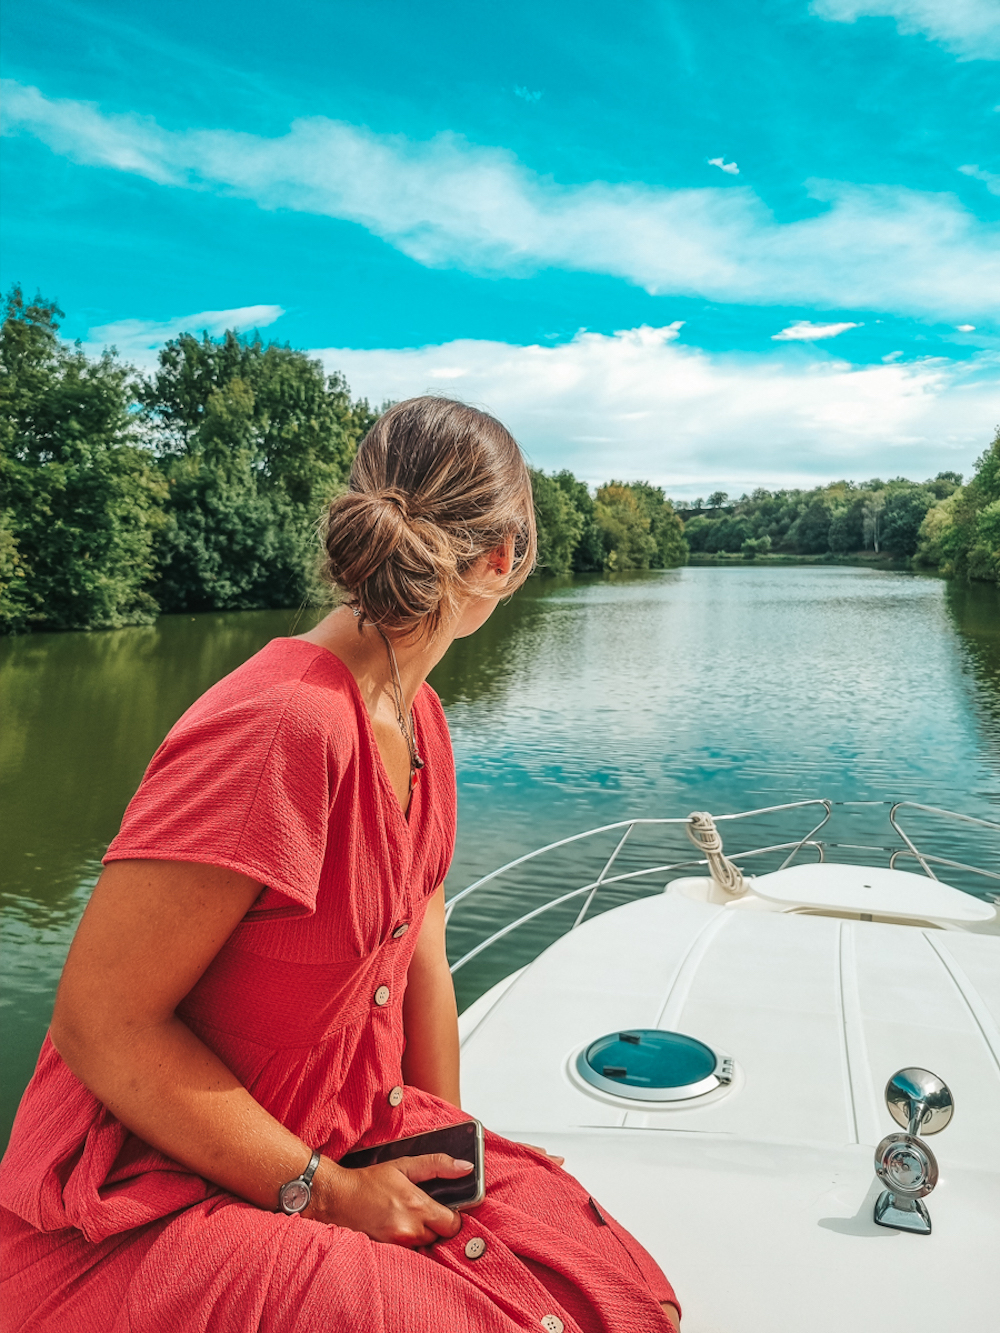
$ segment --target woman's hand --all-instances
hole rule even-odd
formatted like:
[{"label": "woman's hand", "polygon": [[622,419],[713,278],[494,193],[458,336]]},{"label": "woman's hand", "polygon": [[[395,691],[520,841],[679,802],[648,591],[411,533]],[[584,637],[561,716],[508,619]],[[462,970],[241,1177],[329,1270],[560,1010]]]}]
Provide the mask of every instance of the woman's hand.
[{"label": "woman's hand", "polygon": [[328,1161],[315,1173],[313,1197],[304,1215],[361,1232],[376,1241],[416,1248],[456,1235],[462,1226],[460,1214],[436,1201],[420,1187],[418,1183],[436,1178],[457,1179],[474,1170],[473,1164],[441,1153],[402,1158],[365,1168],[347,1169]]}]

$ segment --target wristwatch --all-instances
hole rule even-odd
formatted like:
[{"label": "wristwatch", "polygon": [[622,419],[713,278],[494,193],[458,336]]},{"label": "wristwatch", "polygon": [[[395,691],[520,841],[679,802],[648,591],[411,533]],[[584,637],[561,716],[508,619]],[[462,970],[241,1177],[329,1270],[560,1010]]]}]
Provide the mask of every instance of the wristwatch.
[{"label": "wristwatch", "polygon": [[321,1152],[317,1149],[313,1153],[307,1166],[300,1176],[280,1187],[278,1194],[279,1210],[288,1215],[294,1215],[302,1212],[309,1204],[311,1197],[311,1188],[313,1177],[321,1159]]}]

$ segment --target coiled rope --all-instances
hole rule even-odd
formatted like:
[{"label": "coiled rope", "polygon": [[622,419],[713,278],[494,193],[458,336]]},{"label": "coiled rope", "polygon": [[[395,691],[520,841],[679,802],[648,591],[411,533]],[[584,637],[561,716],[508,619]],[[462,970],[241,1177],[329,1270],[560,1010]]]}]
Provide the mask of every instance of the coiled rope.
[{"label": "coiled rope", "polygon": [[688,818],[686,829],[688,837],[705,855],[711,876],[715,884],[728,895],[736,897],[746,892],[748,886],[739,868],[723,854],[723,843],[711,814],[707,812],[692,812]]}]

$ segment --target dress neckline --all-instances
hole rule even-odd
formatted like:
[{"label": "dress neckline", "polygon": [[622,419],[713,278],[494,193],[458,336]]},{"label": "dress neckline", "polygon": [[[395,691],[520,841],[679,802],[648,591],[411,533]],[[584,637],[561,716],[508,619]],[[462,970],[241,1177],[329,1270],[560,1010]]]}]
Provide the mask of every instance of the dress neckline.
[{"label": "dress neckline", "polygon": [[[330,658],[346,678],[353,695],[356,707],[362,716],[367,740],[373,755],[374,765],[385,796],[397,814],[408,837],[412,836],[413,826],[410,818],[415,814],[420,791],[423,784],[419,781],[411,787],[408,807],[404,811],[387,772],[375,735],[371,717],[357,681],[349,667],[336,653],[322,645],[294,637],[284,637],[273,641],[285,644],[297,644]],[[424,681],[414,698],[413,715],[414,738],[417,734],[417,701],[424,687]]]}]

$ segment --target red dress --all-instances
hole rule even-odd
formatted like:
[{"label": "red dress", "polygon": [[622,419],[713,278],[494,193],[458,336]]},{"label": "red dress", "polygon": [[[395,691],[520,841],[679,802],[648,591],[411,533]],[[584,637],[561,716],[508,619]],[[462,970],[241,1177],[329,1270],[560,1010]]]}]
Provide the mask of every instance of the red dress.
[{"label": "red dress", "polygon": [[[366,708],[351,674],[333,654],[301,640],[277,639],[193,704],[158,750],[104,860],[145,858],[203,862],[228,867],[267,886],[177,1012],[275,1118],[329,1156],[454,1122],[461,1114],[438,1098],[408,1086],[398,1106],[389,1093],[402,1083],[402,1001],[407,969],[428,899],[445,877],[453,848],[455,812],[454,762],[443,712],[434,691],[424,685],[413,706],[419,748],[426,761],[405,818],[379,758]],[[568,1333],[658,1333],[665,1325],[658,1303],[675,1297],[653,1259],[611,1218],[604,1226],[576,1180],[526,1148],[486,1135],[487,1196],[456,1237],[421,1252],[374,1242],[362,1233],[257,1208],[198,1177],[133,1136],[77,1081],[47,1038],[21,1105],[0,1174],[5,1249],[2,1329],[58,1333],[308,1333],[325,1329],[345,1333],[502,1333],[564,1327]],[[473,1261],[464,1252],[472,1235],[486,1241],[486,1252]]]}]

